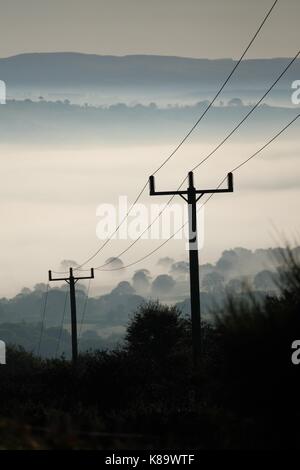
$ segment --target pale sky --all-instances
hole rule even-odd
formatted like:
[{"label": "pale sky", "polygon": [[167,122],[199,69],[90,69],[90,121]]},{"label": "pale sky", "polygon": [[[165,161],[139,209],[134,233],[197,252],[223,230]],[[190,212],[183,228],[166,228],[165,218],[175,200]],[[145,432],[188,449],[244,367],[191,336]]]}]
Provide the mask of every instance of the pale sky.
[{"label": "pale sky", "polygon": [[[272,4],[274,0],[106,0],[1,0],[0,21],[0,58],[27,52],[45,52],[68,51],[109,55],[144,54],[155,54],[213,58],[228,57],[237,57]],[[299,28],[300,6],[299,0],[280,0],[263,30],[261,36],[249,53],[249,57],[266,57],[291,56],[299,43]]]}]

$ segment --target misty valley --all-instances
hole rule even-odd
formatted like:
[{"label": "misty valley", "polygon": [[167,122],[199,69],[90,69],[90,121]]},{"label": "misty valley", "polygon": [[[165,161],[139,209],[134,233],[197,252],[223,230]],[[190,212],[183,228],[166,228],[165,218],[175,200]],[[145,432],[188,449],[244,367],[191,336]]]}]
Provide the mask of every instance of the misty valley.
[{"label": "misty valley", "polygon": [[[190,314],[188,272],[188,263],[184,261],[176,261],[170,258],[160,258],[157,263],[161,273],[153,276],[149,270],[141,268],[135,272],[131,278],[124,277],[109,293],[88,299],[87,287],[83,284],[78,284],[77,289],[79,348],[81,352],[99,349],[110,350],[123,343],[128,323],[139,307],[149,301],[159,299],[163,302],[175,306],[188,318]],[[248,292],[251,288],[257,302],[261,303],[269,294],[278,295],[278,275],[276,270],[280,264],[281,249],[261,249],[253,251],[241,248],[226,250],[215,264],[200,265],[201,281],[201,308],[204,320],[214,325],[215,315],[224,309],[229,295],[240,300],[248,300]],[[39,283],[32,289],[24,287],[20,293],[10,299],[0,298],[0,337],[7,344],[19,345],[29,352],[37,354],[43,311],[41,311],[47,290],[46,284]],[[70,314],[68,287],[50,287],[47,303],[47,314],[43,334],[43,342],[39,353],[44,357],[57,357],[64,356],[69,359],[71,355]],[[300,248],[296,248],[292,251],[297,258],[300,253]],[[118,263],[122,264],[121,260],[113,260]]]}]

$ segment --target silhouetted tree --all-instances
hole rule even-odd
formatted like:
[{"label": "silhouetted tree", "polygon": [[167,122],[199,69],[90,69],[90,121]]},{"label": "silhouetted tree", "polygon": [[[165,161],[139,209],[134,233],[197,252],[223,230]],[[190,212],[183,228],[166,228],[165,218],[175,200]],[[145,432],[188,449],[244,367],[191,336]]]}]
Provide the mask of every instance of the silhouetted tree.
[{"label": "silhouetted tree", "polygon": [[148,293],[150,288],[150,273],[147,269],[142,269],[135,272],[132,279],[133,287],[137,293],[141,294],[143,295]]},{"label": "silhouetted tree", "polygon": [[154,279],[154,280],[152,284],[152,292],[154,295],[165,296],[169,295],[175,286],[175,282],[172,276],[166,275],[167,274],[163,274],[158,276]]},{"label": "silhouetted tree", "polygon": [[[300,323],[300,266],[293,257],[292,251],[288,250],[283,256],[285,269],[280,269],[280,297],[269,297],[262,303],[257,303],[253,295],[247,302],[230,299],[224,313],[218,316],[217,323],[217,335],[221,345],[219,357],[220,361],[219,373],[222,386],[222,393],[218,396],[219,404],[237,413],[248,429],[245,435],[249,433],[255,444],[267,448],[293,448],[299,445],[297,441],[299,434],[297,427],[300,417],[298,402],[300,381],[299,372],[291,360],[292,351],[291,346],[295,339],[299,339]],[[252,424],[250,428],[249,416]]]},{"label": "silhouetted tree", "polygon": [[153,370],[161,371],[177,361],[179,356],[185,356],[189,344],[190,326],[189,322],[183,317],[181,313],[176,307],[163,305],[157,302],[150,302],[144,304],[137,310],[128,326],[125,338],[127,351],[138,360],[142,362]]}]

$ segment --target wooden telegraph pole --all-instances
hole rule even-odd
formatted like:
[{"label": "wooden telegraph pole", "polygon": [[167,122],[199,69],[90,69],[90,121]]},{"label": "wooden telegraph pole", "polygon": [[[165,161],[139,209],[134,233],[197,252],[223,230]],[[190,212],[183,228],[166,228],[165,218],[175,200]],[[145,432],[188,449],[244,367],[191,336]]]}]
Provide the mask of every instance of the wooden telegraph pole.
[{"label": "wooden telegraph pole", "polygon": [[190,294],[191,310],[192,332],[193,359],[195,368],[199,365],[201,357],[201,321],[200,298],[199,268],[198,251],[197,226],[197,201],[205,194],[223,193],[228,192],[233,192],[233,176],[230,172],[227,177],[228,181],[228,187],[225,189],[213,189],[197,190],[194,186],[193,172],[189,172],[188,177],[189,185],[187,190],[180,191],[155,191],[155,183],[154,176],[150,176],[149,182],[150,188],[150,196],[171,195],[179,195],[188,203],[189,225],[189,258],[190,280]]},{"label": "wooden telegraph pole", "polygon": [[69,284],[70,288],[70,296],[71,318],[72,342],[72,361],[75,366],[77,364],[78,354],[78,344],[77,327],[76,304],[76,291],[75,287],[76,283],[80,280],[89,279],[94,279],[94,268],[91,269],[91,275],[86,277],[78,277],[73,275],[73,268],[70,268],[69,273],[69,277],[63,278],[53,278],[51,270],[49,272],[49,281],[65,281]]}]

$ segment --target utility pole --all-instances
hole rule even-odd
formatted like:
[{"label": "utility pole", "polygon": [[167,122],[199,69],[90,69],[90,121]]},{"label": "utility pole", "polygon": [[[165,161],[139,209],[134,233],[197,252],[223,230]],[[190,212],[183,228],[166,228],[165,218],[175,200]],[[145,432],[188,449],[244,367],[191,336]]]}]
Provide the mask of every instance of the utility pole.
[{"label": "utility pole", "polygon": [[189,172],[188,177],[189,185],[187,190],[180,191],[155,191],[155,183],[154,176],[150,176],[149,180],[150,192],[150,196],[171,195],[180,195],[188,204],[189,226],[189,260],[190,282],[190,294],[191,310],[192,332],[193,361],[196,368],[199,365],[201,357],[201,321],[200,298],[199,268],[198,251],[197,226],[197,201],[205,194],[223,193],[228,192],[233,192],[233,176],[230,172],[227,177],[228,185],[227,189],[213,189],[197,190],[194,186],[193,172]]},{"label": "utility pole", "polygon": [[94,268],[91,269],[91,275],[86,277],[78,277],[73,275],[73,268],[70,268],[69,273],[69,277],[65,278],[53,278],[51,270],[49,272],[49,281],[65,281],[69,284],[70,288],[70,296],[71,318],[72,344],[72,361],[75,366],[77,364],[78,354],[78,345],[77,328],[76,305],[76,292],[75,287],[76,283],[80,280],[89,279],[94,279]]}]

